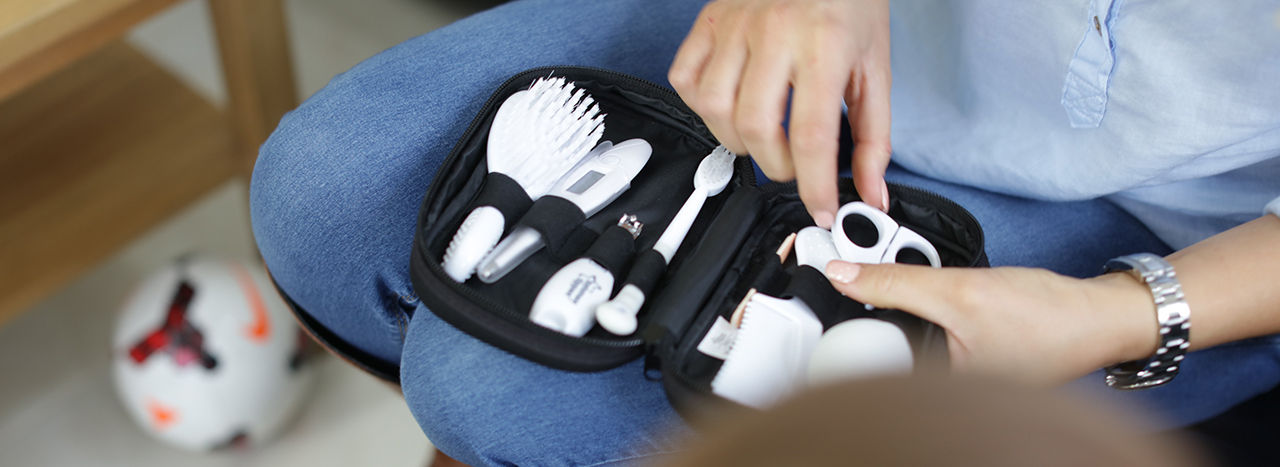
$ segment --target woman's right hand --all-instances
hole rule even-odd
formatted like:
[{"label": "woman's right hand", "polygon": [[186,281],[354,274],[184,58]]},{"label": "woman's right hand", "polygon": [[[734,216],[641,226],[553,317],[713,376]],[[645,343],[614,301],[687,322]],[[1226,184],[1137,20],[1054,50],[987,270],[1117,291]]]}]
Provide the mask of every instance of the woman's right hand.
[{"label": "woman's right hand", "polygon": [[[864,201],[887,210],[888,196],[883,176],[890,157],[890,108],[889,9],[888,0],[716,0],[705,6],[678,52],[669,73],[670,82],[684,100],[696,111],[723,145],[740,154],[750,154],[770,179],[781,181],[796,180],[802,200],[818,225],[829,229],[837,209],[837,156],[842,96],[849,106],[849,119],[855,143],[852,166],[855,186]],[[782,127],[789,91],[793,91],[789,131],[784,132]]]}]

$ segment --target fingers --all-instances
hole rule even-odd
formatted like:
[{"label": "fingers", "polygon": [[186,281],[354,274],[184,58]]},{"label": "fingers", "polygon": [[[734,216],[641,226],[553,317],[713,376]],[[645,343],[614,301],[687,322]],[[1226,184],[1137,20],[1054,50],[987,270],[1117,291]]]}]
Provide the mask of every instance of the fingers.
[{"label": "fingers", "polygon": [[704,122],[722,145],[739,154],[746,154],[748,150],[739,137],[733,121],[740,82],[748,57],[747,34],[739,13],[718,3],[712,3],[703,9],[689,35],[681,46],[668,74],[668,78],[683,100],[702,117]]},{"label": "fingers", "polygon": [[698,87],[696,100],[697,110],[706,124],[722,145],[739,154],[747,154],[748,150],[739,137],[733,121],[734,110],[739,92],[739,85],[748,57],[745,35],[732,34],[727,37],[717,37],[726,41],[723,46],[717,46],[703,71]]},{"label": "fingers", "polygon": [[[862,200],[887,211],[888,197],[883,175],[890,156],[889,132],[888,3],[876,2],[860,6],[849,3],[764,2],[720,0],[706,5],[678,52],[668,76],[674,88],[704,122],[721,144],[740,154],[750,154],[769,178],[779,181],[796,180],[800,196],[816,224],[829,229],[838,205],[837,179],[840,97],[847,96],[850,107],[850,119],[856,145],[853,157],[854,180]],[[781,129],[781,121],[787,114],[787,93],[793,89],[790,131]]]},{"label": "fingers", "polygon": [[680,96],[687,102],[692,102],[696,96],[697,86],[703,69],[713,50],[715,44],[713,32],[706,17],[708,13],[705,9],[695,21],[688,35],[679,48],[668,73],[668,80]]},{"label": "fingers", "polygon": [[858,82],[850,85],[845,99],[849,105],[850,124],[855,144],[852,162],[853,179],[859,195],[863,201],[884,211],[889,210],[887,185],[884,180],[884,174],[891,157],[890,129],[891,117],[891,79],[889,70],[868,69],[862,73]]},{"label": "fingers", "polygon": [[894,264],[856,264],[837,260],[829,263],[826,269],[826,273],[834,287],[843,294],[859,302],[882,308],[890,308],[904,310],[949,329],[952,321],[951,305],[960,277],[957,270],[933,268],[925,266]]},{"label": "fingers", "polygon": [[767,176],[774,180],[789,180],[795,177],[786,135],[781,124],[786,109],[789,86],[790,65],[786,50],[775,40],[759,40],[754,43],[743,75],[734,117],[734,124],[741,140],[750,154]]},{"label": "fingers", "polygon": [[791,66],[787,45],[775,37],[748,33],[749,30],[762,30],[765,25],[758,18],[754,21],[741,8],[712,4],[705,8],[678,53],[669,74],[673,86],[690,107],[697,112],[720,143],[739,154],[750,154],[770,179],[786,181],[795,178],[786,135],[781,125],[786,108]]},{"label": "fingers", "polygon": [[794,89],[790,125],[790,148],[795,170],[795,177],[801,199],[818,226],[829,229],[838,206],[837,175],[838,171],[837,162],[838,140],[841,110],[839,105],[841,94],[847,86],[847,74],[839,69],[809,67],[798,69]]}]

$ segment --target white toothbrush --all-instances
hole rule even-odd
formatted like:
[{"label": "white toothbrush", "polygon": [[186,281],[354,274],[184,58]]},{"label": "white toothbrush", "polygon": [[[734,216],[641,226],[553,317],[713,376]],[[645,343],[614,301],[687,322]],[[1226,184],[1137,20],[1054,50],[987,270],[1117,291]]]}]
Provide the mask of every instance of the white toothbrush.
[{"label": "white toothbrush", "polygon": [[[615,282],[614,272],[590,257],[582,257],[564,266],[547,281],[539,292],[530,310],[529,319],[538,325],[575,337],[581,337],[589,331],[594,323],[594,310],[597,305],[607,300]],[[623,215],[616,226],[621,229],[609,228],[591,249],[596,250],[603,246],[619,245],[618,241],[632,242],[640,233],[642,225],[633,215]],[[598,252],[595,257],[609,256],[613,261],[604,260],[606,264],[625,265],[626,258],[619,257],[616,251]]]},{"label": "white toothbrush", "polygon": [[[655,244],[652,249],[661,255],[665,265],[670,263],[675,253],[683,242],[688,232],[708,198],[719,194],[727,185],[733,176],[733,165],[737,156],[723,146],[718,146],[708,155],[703,158],[694,174],[694,190],[681,208],[673,218]],[[600,305],[596,310],[596,317],[601,326],[615,335],[629,335],[635,332],[637,325],[636,316],[650,290],[645,290],[630,280],[612,300]]]},{"label": "white toothbrush", "polygon": [[[604,134],[604,115],[591,97],[583,90],[561,77],[536,79],[527,91],[519,91],[506,99],[495,115],[489,132],[486,159],[489,175],[486,179],[487,188],[496,174],[501,174],[515,181],[532,201],[547,193],[559,179],[575,167]],[[506,215],[494,206],[479,206],[472,211],[459,227],[444,254],[442,265],[446,273],[456,281],[462,282],[471,276],[479,262],[498,241],[506,227]]]},{"label": "white toothbrush", "polygon": [[[609,142],[602,143],[550,192],[546,197],[558,197],[574,203],[583,213],[585,218],[589,218],[616,199],[630,187],[630,183],[646,164],[652,153],[652,146],[644,139],[634,138],[612,146]],[[519,225],[492,250],[479,264],[475,275],[484,283],[493,283],[500,279],[529,257],[545,246],[545,240],[540,232],[525,225]]]}]

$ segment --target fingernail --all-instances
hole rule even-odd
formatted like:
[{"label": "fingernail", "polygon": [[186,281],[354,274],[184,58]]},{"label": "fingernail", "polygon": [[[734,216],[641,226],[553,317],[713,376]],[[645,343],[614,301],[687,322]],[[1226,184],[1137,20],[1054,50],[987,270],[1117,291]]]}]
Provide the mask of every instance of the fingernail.
[{"label": "fingernail", "polygon": [[859,264],[840,261],[830,261],[825,271],[828,278],[833,281],[843,284],[848,284],[855,280],[859,273],[861,268]]},{"label": "fingernail", "polygon": [[834,220],[834,216],[831,212],[825,211],[818,211],[813,214],[813,219],[816,225],[824,229],[830,229]]},{"label": "fingernail", "polygon": [[882,184],[881,210],[887,212],[889,209],[889,196],[887,186],[887,184]]}]

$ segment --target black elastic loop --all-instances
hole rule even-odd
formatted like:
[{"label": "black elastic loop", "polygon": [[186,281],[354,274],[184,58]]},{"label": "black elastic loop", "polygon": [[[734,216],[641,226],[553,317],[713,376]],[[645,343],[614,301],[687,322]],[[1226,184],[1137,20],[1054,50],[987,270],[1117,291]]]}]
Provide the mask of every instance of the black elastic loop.
[{"label": "black elastic loop", "polygon": [[585,215],[577,205],[563,198],[552,196],[547,196],[536,200],[517,224],[527,226],[541,233],[547,248],[553,254],[558,254],[566,245],[575,229],[585,221]]},{"label": "black elastic loop", "polygon": [[667,264],[665,259],[660,253],[655,250],[649,249],[639,255],[636,259],[628,274],[626,282],[634,285],[644,292],[647,296],[653,291],[659,281],[665,273]]},{"label": "black elastic loop", "polygon": [[496,172],[486,174],[484,184],[472,203],[472,207],[490,206],[495,208],[502,213],[507,222],[505,233],[509,233],[514,224],[510,220],[518,219],[528,211],[533,202],[520,184],[510,177],[504,174]]},{"label": "black elastic loop", "polygon": [[634,238],[628,230],[622,227],[615,225],[605,229],[586,252],[583,256],[593,260],[598,264],[613,274],[615,278],[621,277],[635,254],[635,243]]},{"label": "black elastic loop", "polygon": [[759,292],[774,296],[779,296],[791,279],[790,275],[787,271],[785,265],[777,261],[777,257],[770,255],[772,257],[763,259],[764,263],[751,282],[750,286]]},{"label": "black elastic loop", "polygon": [[863,315],[869,315],[861,304],[844,296],[834,289],[823,273],[808,265],[798,267],[794,273],[792,279],[779,298],[799,298],[812,310],[822,324],[824,331],[841,322]]}]

